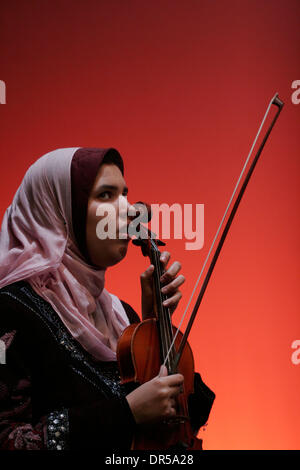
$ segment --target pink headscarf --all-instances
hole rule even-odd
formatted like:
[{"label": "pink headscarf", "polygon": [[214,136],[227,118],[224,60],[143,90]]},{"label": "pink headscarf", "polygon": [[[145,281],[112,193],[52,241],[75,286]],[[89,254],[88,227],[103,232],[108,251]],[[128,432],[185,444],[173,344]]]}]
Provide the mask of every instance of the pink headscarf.
[{"label": "pink headscarf", "polygon": [[45,155],[36,161],[27,171],[22,182],[4,216],[0,236],[0,287],[22,280],[27,280],[38,295],[50,303],[72,335],[96,360],[109,361],[116,360],[116,345],[120,335],[129,322],[127,315],[119,299],[104,288],[104,279],[105,271],[89,265],[77,246],[72,224],[71,169],[72,159],[78,148],[67,148],[56,150]]}]

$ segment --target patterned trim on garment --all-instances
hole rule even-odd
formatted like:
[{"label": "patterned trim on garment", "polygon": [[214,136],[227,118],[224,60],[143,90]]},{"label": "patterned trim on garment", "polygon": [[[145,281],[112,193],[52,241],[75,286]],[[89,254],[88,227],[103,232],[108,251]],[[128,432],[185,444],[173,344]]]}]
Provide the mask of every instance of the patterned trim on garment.
[{"label": "patterned trim on garment", "polygon": [[47,446],[48,450],[68,450],[69,421],[68,412],[65,408],[61,410],[52,412],[48,417],[47,422]]}]

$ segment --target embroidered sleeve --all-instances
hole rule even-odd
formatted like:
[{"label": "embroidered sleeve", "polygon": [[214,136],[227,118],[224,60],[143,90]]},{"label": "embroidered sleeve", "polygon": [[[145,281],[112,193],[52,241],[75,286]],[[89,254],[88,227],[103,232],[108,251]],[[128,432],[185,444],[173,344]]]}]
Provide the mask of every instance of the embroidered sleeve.
[{"label": "embroidered sleeve", "polygon": [[0,338],[1,345],[4,345],[5,354],[2,354],[2,360],[0,364],[0,450],[36,450],[49,449],[62,450],[67,448],[68,423],[68,416],[66,410],[60,410],[49,414],[49,416],[41,417],[37,423],[33,422],[32,412],[31,385],[30,377],[24,369],[21,359],[19,360],[18,353],[14,348],[14,341],[16,334],[16,330],[4,333]]},{"label": "embroidered sleeve", "polygon": [[68,448],[67,440],[69,433],[69,424],[68,409],[61,409],[63,410],[53,412],[48,416],[47,423],[47,448],[51,450],[67,450]]}]

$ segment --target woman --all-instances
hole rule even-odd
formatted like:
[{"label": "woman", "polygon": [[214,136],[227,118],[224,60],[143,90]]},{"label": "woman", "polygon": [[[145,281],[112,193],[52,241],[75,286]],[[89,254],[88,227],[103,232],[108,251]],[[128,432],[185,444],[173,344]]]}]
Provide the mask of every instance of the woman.
[{"label": "woman", "polygon": [[[0,337],[6,347],[5,364],[0,365],[0,449],[130,449],[133,437],[141,427],[164,420],[175,414],[175,398],[181,389],[183,378],[180,374],[169,376],[163,366],[158,377],[130,391],[120,384],[116,356],[117,341],[123,330],[131,323],[140,321],[139,317],[127,303],[108,293],[104,287],[105,270],[125,258],[130,239],[118,236],[124,228],[117,226],[117,238],[98,239],[97,228],[99,207],[108,203],[115,208],[117,217],[120,200],[127,203],[127,192],[121,155],[114,149],[67,148],[48,153],[34,163],[27,172],[3,220],[0,238]],[[199,375],[195,373],[195,394],[190,397],[191,422],[195,432],[206,422],[215,396],[204,384]],[[160,257],[166,271],[161,281],[168,295],[168,306],[173,312],[182,296],[179,289],[185,278],[179,274],[180,265],[177,261],[167,268],[170,254],[164,251]],[[143,319],[153,315],[153,296],[151,279],[154,266],[150,266],[141,276]]]}]

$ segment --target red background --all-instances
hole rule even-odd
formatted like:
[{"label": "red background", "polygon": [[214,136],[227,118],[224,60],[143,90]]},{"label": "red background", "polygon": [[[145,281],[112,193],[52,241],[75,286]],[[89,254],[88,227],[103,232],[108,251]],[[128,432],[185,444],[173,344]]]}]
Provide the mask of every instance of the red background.
[{"label": "red background", "polygon": [[[115,146],[124,157],[130,201],[144,200],[150,203],[203,203],[205,207],[205,244],[201,251],[185,251],[184,240],[170,240],[167,246],[174,259],[180,260],[187,280],[182,289],[183,299],[174,317],[176,324],[185,307],[233,188],[269,101],[277,91],[286,104],[255,171],[216,266],[190,337],[197,369],[217,396],[207,429],[200,432],[206,449],[299,449],[300,387],[300,366],[292,363],[292,342],[300,337],[299,306],[299,107],[291,102],[291,83],[300,77],[300,4],[298,0],[264,0],[216,1],[204,0],[102,1],[90,0],[32,1],[2,0],[0,10],[1,79],[6,82],[8,103],[0,107],[1,149],[1,217],[9,204],[28,166],[43,154],[58,147],[89,146]],[[139,274],[148,264],[132,246],[125,261],[107,273],[107,288],[140,310]]]}]

